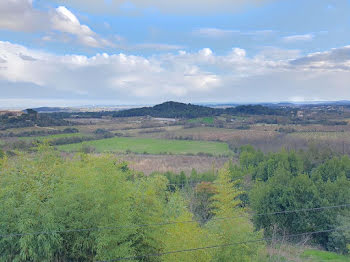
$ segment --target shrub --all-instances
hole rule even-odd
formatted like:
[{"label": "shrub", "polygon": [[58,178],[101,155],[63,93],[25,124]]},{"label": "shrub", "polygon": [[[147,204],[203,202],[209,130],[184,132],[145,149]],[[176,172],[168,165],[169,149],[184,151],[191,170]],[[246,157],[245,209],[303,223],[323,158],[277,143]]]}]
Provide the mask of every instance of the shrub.
[{"label": "shrub", "polygon": [[96,152],[96,148],[90,145],[84,144],[83,144],[80,151],[83,153],[88,154]]}]

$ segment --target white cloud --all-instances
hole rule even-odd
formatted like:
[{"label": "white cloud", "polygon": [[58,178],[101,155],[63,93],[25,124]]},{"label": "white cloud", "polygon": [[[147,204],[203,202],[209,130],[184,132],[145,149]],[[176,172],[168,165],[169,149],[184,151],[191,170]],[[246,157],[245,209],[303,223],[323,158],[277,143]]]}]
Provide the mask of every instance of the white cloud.
[{"label": "white cloud", "polygon": [[302,42],[309,41],[313,40],[314,36],[313,34],[303,34],[301,35],[295,35],[287,36],[282,38],[282,41],[287,43]]},{"label": "white cloud", "polygon": [[[0,29],[19,31],[39,31],[44,32],[53,30],[57,32],[70,35],[76,37],[80,44],[91,47],[97,47],[112,46],[111,42],[99,36],[86,25],[81,24],[77,17],[70,11],[66,7],[62,6],[47,12],[37,10],[33,8],[32,0],[0,0]],[[60,37],[53,37],[47,36],[42,40],[47,41],[51,41],[55,39],[60,39]]]},{"label": "white cloud", "polygon": [[255,57],[260,60],[286,61],[291,60],[299,58],[301,54],[300,50],[293,49],[289,49],[287,50],[279,48],[273,47],[266,47],[262,48],[258,55]]},{"label": "white cloud", "polygon": [[310,54],[306,56],[295,60],[291,62],[292,65],[301,67],[306,68],[320,69],[327,70],[350,70],[350,46],[344,46],[346,47],[336,48],[332,49],[329,51],[314,53]]},{"label": "white cloud", "polygon": [[232,13],[247,7],[256,6],[275,0],[179,0],[175,1],[143,0],[131,0],[127,1],[123,0],[111,0],[107,1],[95,0],[55,0],[55,2],[62,4],[74,6],[90,12],[105,13],[113,13],[134,11],[140,9],[142,10],[147,9],[155,9],[165,13],[195,14],[206,14],[219,11],[228,12]]},{"label": "white cloud", "polygon": [[215,28],[201,28],[199,29],[194,31],[194,34],[197,35],[205,37],[215,38],[219,38],[224,37],[231,36],[236,33],[238,33],[241,31],[237,30],[231,30]]},{"label": "white cloud", "polygon": [[61,7],[56,8],[54,12],[51,13],[51,21],[52,29],[63,33],[67,33],[76,36],[79,42],[85,46],[94,47],[113,46],[113,44],[107,40],[99,37],[96,33],[91,30],[88,26],[80,24],[80,23],[76,16],[64,6],[59,6]]},{"label": "white cloud", "polygon": [[255,36],[253,37],[260,36],[268,36],[274,33],[276,31],[270,30],[257,30],[245,31],[229,29],[211,28],[200,28],[193,31],[193,35],[202,37],[213,38],[220,38],[240,35],[241,36]]},{"label": "white cloud", "polygon": [[167,44],[155,43],[145,43],[141,44],[129,45],[121,46],[117,46],[124,50],[143,50],[147,49],[161,51],[168,51],[184,49],[185,48],[184,46]]},{"label": "white cloud", "polygon": [[245,102],[272,101],[287,100],[292,97],[302,97],[306,100],[314,100],[317,93],[317,98],[327,100],[350,99],[348,84],[350,80],[350,47],[345,47],[321,53],[311,54],[305,57],[297,58],[300,54],[295,51],[277,49],[269,53],[263,52],[253,57],[249,57],[244,49],[234,48],[225,55],[218,55],[212,50],[207,48],[194,52],[180,51],[176,54],[165,54],[146,57],[121,54],[97,54],[91,57],[76,55],[67,55],[61,56],[29,49],[22,46],[6,42],[0,42],[0,90],[2,98],[33,99],[41,100],[45,98],[62,99],[101,101],[110,101],[115,99],[115,103],[153,103],[171,99],[183,101],[230,101]]},{"label": "white cloud", "polygon": [[43,30],[47,28],[47,23],[48,15],[47,13],[38,11],[33,8],[32,4],[32,0],[0,0],[0,28],[5,29],[17,31],[32,31]]}]

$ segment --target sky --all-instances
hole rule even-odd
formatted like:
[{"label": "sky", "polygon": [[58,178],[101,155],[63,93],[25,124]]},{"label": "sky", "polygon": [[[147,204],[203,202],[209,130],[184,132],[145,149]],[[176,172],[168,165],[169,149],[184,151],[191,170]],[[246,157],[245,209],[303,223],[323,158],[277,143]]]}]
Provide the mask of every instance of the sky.
[{"label": "sky", "polygon": [[16,107],[153,104],[171,100],[196,103],[239,103],[325,101],[350,100],[350,0],[178,0],[174,1],[146,0],[0,0],[0,107]]}]

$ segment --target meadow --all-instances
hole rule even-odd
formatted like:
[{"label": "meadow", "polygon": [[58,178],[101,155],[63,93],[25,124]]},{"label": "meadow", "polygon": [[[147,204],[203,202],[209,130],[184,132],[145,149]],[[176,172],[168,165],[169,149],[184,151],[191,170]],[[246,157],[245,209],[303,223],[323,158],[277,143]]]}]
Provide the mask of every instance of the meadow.
[{"label": "meadow", "polygon": [[301,257],[305,260],[303,261],[317,261],[324,262],[328,261],[335,262],[349,262],[350,260],[349,256],[340,255],[333,252],[322,251],[322,250],[309,249],[304,251]]},{"label": "meadow", "polygon": [[333,252],[316,249],[309,246],[304,246],[302,245],[296,246],[292,244],[284,244],[280,246],[276,245],[268,248],[269,260],[271,262],[349,262],[349,257],[344,255],[338,254]]},{"label": "meadow", "polygon": [[50,141],[61,138],[76,137],[78,137],[87,136],[81,133],[69,133],[67,134],[58,134],[45,136],[41,136],[25,137],[18,137],[19,140],[30,141]]},{"label": "meadow", "polygon": [[210,124],[214,124],[214,117],[205,117],[201,118],[197,118],[188,120],[189,123],[197,123]]},{"label": "meadow", "polygon": [[168,154],[195,155],[199,154],[218,155],[233,155],[227,144],[222,142],[200,141],[169,140],[164,139],[120,137],[111,138],[74,144],[63,145],[56,147],[60,150],[67,152],[73,152],[80,151],[83,145],[92,147],[99,153],[105,152],[122,153],[127,153],[129,152],[145,154]]}]

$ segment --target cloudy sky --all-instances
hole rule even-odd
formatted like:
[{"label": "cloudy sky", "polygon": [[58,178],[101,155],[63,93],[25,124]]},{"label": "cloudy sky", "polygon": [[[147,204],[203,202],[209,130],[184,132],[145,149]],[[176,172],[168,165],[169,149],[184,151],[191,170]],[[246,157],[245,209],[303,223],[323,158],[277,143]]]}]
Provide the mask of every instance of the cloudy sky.
[{"label": "cloudy sky", "polygon": [[0,0],[0,107],[55,106],[85,105],[150,104],[171,100],[187,102],[272,102],[283,101],[350,100],[350,0],[178,0],[174,1],[148,0]]}]

